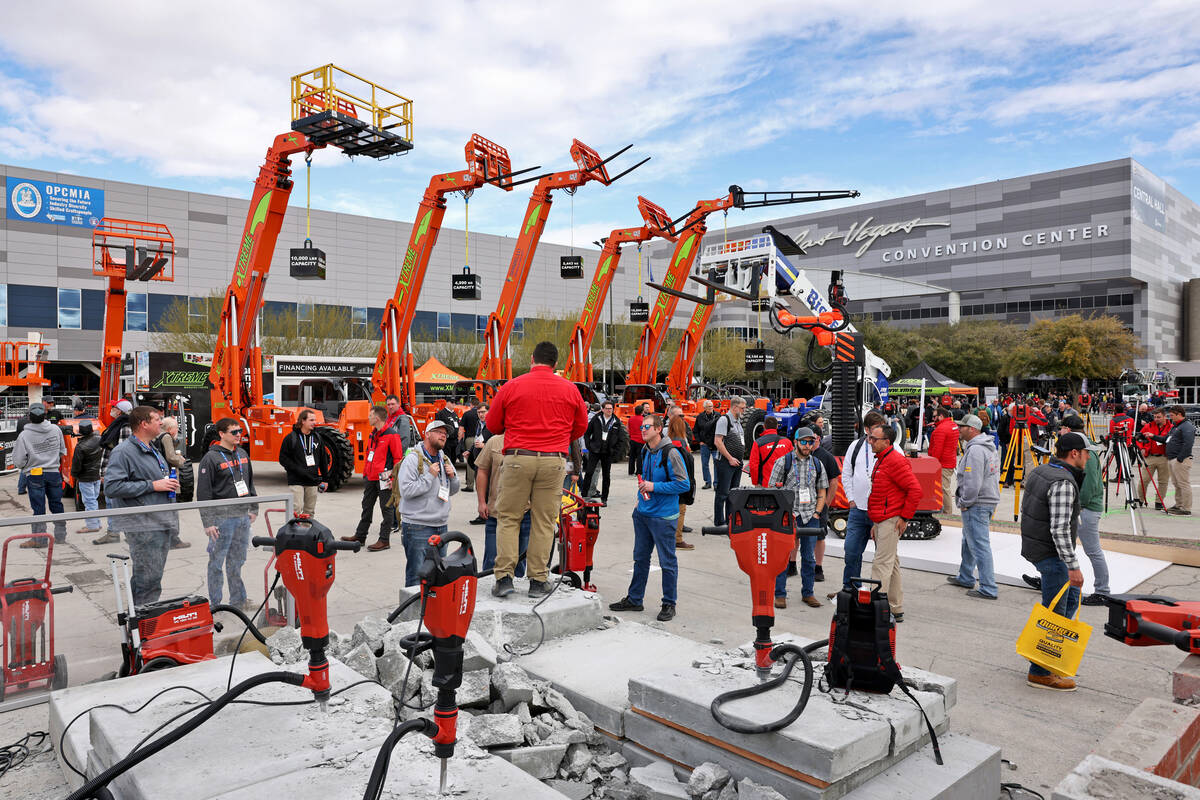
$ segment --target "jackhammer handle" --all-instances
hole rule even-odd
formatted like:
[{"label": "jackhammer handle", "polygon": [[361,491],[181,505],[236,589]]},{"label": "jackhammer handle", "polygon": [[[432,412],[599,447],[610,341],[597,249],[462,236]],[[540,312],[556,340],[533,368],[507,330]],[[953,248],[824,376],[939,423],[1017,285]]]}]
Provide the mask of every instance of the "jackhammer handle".
[{"label": "jackhammer handle", "polygon": [[1200,648],[1199,642],[1196,649],[1193,649],[1192,637],[1195,632],[1188,630],[1180,631],[1161,624],[1139,619],[1137,629],[1137,633],[1154,640],[1168,644],[1172,644],[1184,652],[1197,652]]},{"label": "jackhammer handle", "polygon": [[276,541],[274,537],[266,536],[256,536],[251,539],[252,546],[259,547],[274,547]]},{"label": "jackhammer handle", "polygon": [[723,525],[721,526],[703,526],[701,529],[701,534],[704,535],[729,536],[729,525]]},{"label": "jackhammer handle", "polygon": [[74,586],[62,586],[62,587],[51,588],[51,594],[61,594],[66,593],[73,592]]},{"label": "jackhammer handle", "polygon": [[358,552],[362,547],[363,543],[356,541],[352,542],[334,541],[331,546],[335,550],[345,550],[354,552]]}]

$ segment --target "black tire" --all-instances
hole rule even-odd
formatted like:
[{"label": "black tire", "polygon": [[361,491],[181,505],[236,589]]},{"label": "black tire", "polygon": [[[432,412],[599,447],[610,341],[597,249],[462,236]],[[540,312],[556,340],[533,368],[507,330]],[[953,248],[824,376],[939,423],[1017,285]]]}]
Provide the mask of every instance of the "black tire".
[{"label": "black tire", "polygon": [[53,660],[54,672],[50,688],[55,691],[66,688],[68,684],[68,674],[67,661],[64,654],[56,654]]},{"label": "black tire", "polygon": [[165,669],[172,668],[179,665],[176,661],[168,657],[161,656],[153,659],[143,665],[138,674],[159,671]]},{"label": "black tire", "polygon": [[748,460],[751,447],[756,439],[760,437],[765,429],[764,421],[767,413],[763,410],[756,408],[749,408],[743,416],[742,421],[743,430],[745,434],[745,456],[742,460]]},{"label": "black tire", "polygon": [[327,491],[335,491],[347,482],[354,475],[355,469],[353,446],[342,431],[331,427],[319,427],[315,429],[322,445],[325,449],[330,462],[330,472]]},{"label": "black tire", "polygon": [[180,487],[176,494],[176,501],[182,503],[190,502],[194,499],[195,481],[194,465],[188,460],[178,471],[178,478]]},{"label": "black tire", "polygon": [[908,433],[907,428],[900,420],[895,420],[891,422],[891,426],[895,434],[896,438],[894,444],[895,448],[903,453],[908,440]]}]

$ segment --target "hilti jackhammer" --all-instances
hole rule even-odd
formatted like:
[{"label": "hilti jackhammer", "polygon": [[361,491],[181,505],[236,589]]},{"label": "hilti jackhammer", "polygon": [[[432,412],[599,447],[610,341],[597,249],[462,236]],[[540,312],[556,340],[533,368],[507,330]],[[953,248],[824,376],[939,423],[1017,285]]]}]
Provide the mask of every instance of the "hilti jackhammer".
[{"label": "hilti jackhammer", "polygon": [[[392,750],[403,736],[411,732],[420,732],[434,740],[434,756],[441,758],[439,792],[445,794],[448,760],[454,754],[458,709],[455,692],[461,684],[463,669],[463,647],[475,607],[477,584],[476,562],[470,539],[460,531],[428,537],[428,554],[419,571],[421,594],[412,596],[389,615],[388,622],[394,622],[408,606],[419,599],[421,607],[417,632],[402,638],[399,644],[411,660],[419,653],[432,649],[434,665],[432,684],[437,691],[433,720],[420,717],[396,726],[381,746],[363,800],[377,800],[382,794]],[[451,552],[446,551],[452,542],[460,546]],[[428,630],[420,631],[422,623]]]},{"label": "hilti jackhammer", "polygon": [[329,666],[325,651],[329,633],[326,599],[335,575],[335,550],[359,551],[361,543],[338,541],[327,527],[313,520],[297,518],[282,526],[274,537],[253,537],[252,545],[273,547],[278,571],[285,586],[295,599],[303,646],[309,651],[309,674],[284,671],[266,672],[247,678],[214,700],[205,708],[179,727],[142,746],[86,783],[70,795],[68,800],[110,796],[105,787],[115,778],[192,732],[245,692],[266,683],[284,683],[308,689],[324,711],[330,695]]},{"label": "hilti jackhammer", "polygon": [[[765,733],[780,730],[795,721],[805,709],[812,688],[814,673],[809,653],[826,646],[826,641],[816,642],[802,648],[792,644],[773,645],[771,635],[774,619],[774,590],[776,577],[786,569],[796,536],[792,509],[793,493],[782,489],[759,487],[731,489],[729,496],[730,509],[728,526],[709,526],[702,528],[702,535],[727,535],[739,567],[749,576],[752,599],[752,622],[755,627],[755,670],[761,685],[724,693],[715,698],[710,707],[713,718],[725,728],[742,733]],[[744,724],[728,718],[720,709],[724,703],[760,694],[775,689],[786,682],[797,660],[803,664],[805,675],[801,697],[789,714],[775,722],[757,725]],[[772,667],[779,661],[783,662],[782,672],[774,678],[770,677]]]},{"label": "hilti jackhammer", "polygon": [[1131,646],[1173,645],[1182,651],[1192,654],[1200,654],[1200,602],[1179,602],[1164,596],[1137,594],[1103,596],[1109,608],[1109,619],[1104,628],[1105,635]]}]

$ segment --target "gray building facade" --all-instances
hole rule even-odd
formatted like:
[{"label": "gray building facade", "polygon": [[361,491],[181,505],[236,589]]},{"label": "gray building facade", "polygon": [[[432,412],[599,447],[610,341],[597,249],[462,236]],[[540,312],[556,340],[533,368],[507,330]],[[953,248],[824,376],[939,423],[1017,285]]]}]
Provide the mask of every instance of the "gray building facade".
[{"label": "gray building facade", "polygon": [[[793,264],[818,273],[809,277],[823,288],[821,272],[835,269],[847,272],[852,312],[906,327],[947,320],[956,301],[962,319],[989,319],[1021,324],[1073,313],[1106,313],[1118,317],[1146,346],[1146,356],[1138,366],[1152,366],[1155,362],[1200,359],[1200,353],[1185,353],[1184,284],[1200,275],[1200,207],[1132,158],[1112,161],[773,220],[771,224],[793,237],[808,252]],[[711,324],[753,330],[757,319],[743,304],[720,306]],[[729,227],[730,240],[759,234],[764,223]],[[724,232],[710,232],[704,244],[720,242]],[[656,254],[669,252],[659,243]]]}]

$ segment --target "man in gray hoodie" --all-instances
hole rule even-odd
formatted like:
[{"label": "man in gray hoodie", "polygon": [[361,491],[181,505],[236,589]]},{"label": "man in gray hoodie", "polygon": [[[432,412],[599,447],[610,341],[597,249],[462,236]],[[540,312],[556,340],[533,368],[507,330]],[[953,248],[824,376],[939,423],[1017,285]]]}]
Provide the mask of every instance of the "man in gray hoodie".
[{"label": "man in gray hoodie", "polygon": [[[963,533],[960,568],[957,576],[947,576],[947,582],[968,589],[967,595],[974,598],[992,600],[997,599],[998,591],[994,575],[989,526],[992,515],[999,501],[999,459],[992,437],[982,434],[982,421],[976,415],[965,415],[957,423],[964,450],[956,468],[956,501],[961,512]],[[979,589],[975,588],[975,570],[978,569]]]},{"label": "man in gray hoodie", "polygon": [[427,425],[422,442],[409,449],[399,467],[397,481],[400,498],[401,536],[406,555],[405,586],[414,586],[419,583],[418,572],[428,548],[428,539],[433,534],[446,534],[450,507],[449,497],[458,492],[460,487],[459,480],[451,462],[443,452],[448,436],[447,426],[441,420],[433,420]]},{"label": "man in gray hoodie", "polygon": [[[60,466],[62,457],[66,454],[65,442],[61,429],[47,418],[47,411],[41,403],[35,403],[30,406],[28,414],[29,421],[24,425],[16,441],[13,453],[13,463],[25,478],[31,509],[34,516],[44,516],[48,502],[51,514],[62,514],[64,510],[62,502],[63,483]],[[54,522],[56,542],[63,542],[66,538],[65,522]],[[29,539],[20,546],[28,548],[47,546],[44,539]],[[33,533],[45,533],[45,523],[35,523],[32,527]]]},{"label": "man in gray hoodie", "polygon": [[[148,406],[138,406],[129,413],[129,425],[132,435],[113,449],[104,477],[104,491],[110,508],[168,506],[174,503],[173,493],[179,490],[179,481],[169,477],[168,463],[153,443],[161,434],[162,415],[157,409]],[[163,510],[146,512],[120,517],[120,530],[125,531],[129,546],[132,571],[130,583],[135,607],[159,600],[162,591],[161,582],[172,534],[179,526],[177,512]]]}]

